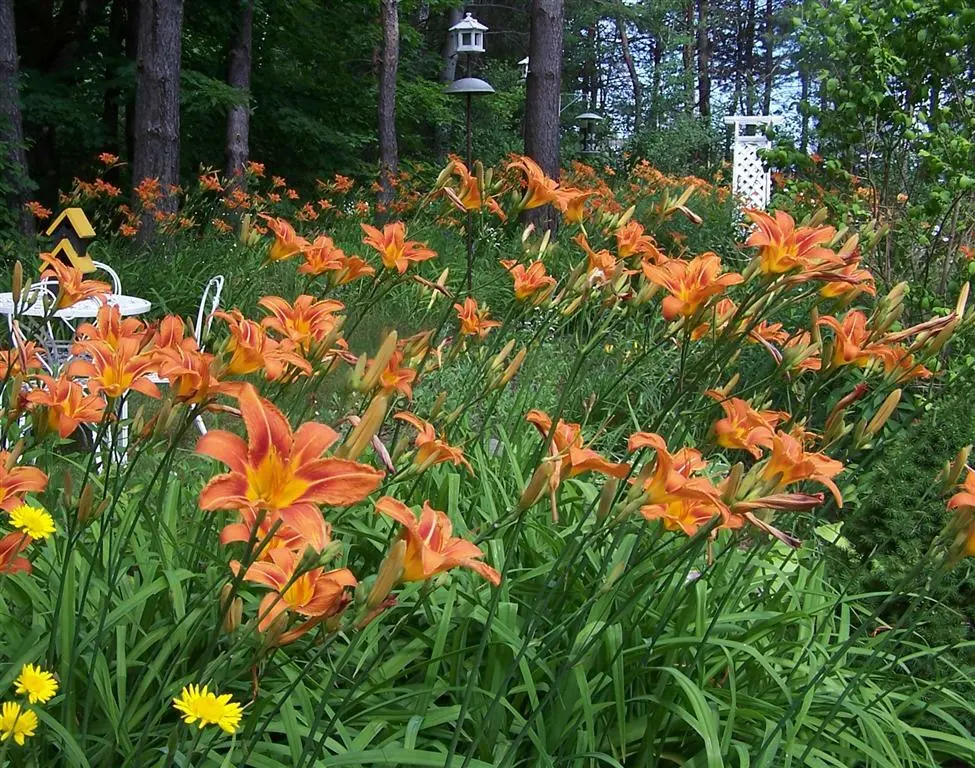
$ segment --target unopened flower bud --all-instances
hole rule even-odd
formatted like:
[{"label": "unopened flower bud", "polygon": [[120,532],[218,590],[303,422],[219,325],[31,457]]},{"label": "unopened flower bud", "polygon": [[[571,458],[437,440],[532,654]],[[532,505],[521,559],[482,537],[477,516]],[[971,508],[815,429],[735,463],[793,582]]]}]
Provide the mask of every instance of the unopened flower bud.
[{"label": "unopened flower bud", "polygon": [[442,391],[437,397],[430,411],[430,420],[436,419],[443,407],[447,396],[446,391]]},{"label": "unopened flower bud", "polygon": [[516,342],[515,339],[510,339],[500,351],[492,360],[490,364],[490,370],[494,371],[500,369],[505,363],[506,359],[514,348]]},{"label": "unopened flower bud", "polygon": [[499,387],[504,387],[510,382],[517,373],[526,357],[528,351],[527,347],[523,347],[514,357],[505,370],[498,384]]},{"label": "unopened flower bud", "polygon": [[14,264],[11,285],[12,301],[15,308],[19,303],[20,297],[23,285],[23,269],[22,264],[19,260]]},{"label": "unopened flower bud", "polygon": [[356,459],[365,449],[373,437],[379,430],[385,418],[389,397],[385,394],[379,394],[373,398],[362,416],[338,451],[342,457],[352,460]]},{"label": "unopened flower bud", "polygon": [[528,484],[524,490],[518,503],[518,510],[523,511],[533,506],[538,502],[548,486],[554,470],[552,463],[543,461],[535,470]]},{"label": "unopened flower bud", "polygon": [[403,572],[407,545],[405,540],[399,538],[392,546],[381,564],[375,581],[366,600],[367,609],[374,609],[384,601],[392,589],[399,581]]},{"label": "unopened flower bud", "polygon": [[602,520],[606,518],[611,510],[614,502],[619,485],[619,479],[610,475],[604,484],[600,494],[597,510],[597,519]]},{"label": "unopened flower bud", "polygon": [[395,330],[389,333],[384,340],[376,356],[370,364],[365,373],[362,386],[363,391],[368,391],[375,387],[384,371],[385,371],[392,356],[395,351],[398,338]]},{"label": "unopened flower bud", "polygon": [[83,488],[78,500],[77,513],[78,520],[83,524],[87,522],[90,518],[92,513],[94,489],[92,483],[88,481]]},{"label": "unopened flower bud", "polygon": [[865,433],[868,439],[872,438],[879,433],[896,409],[901,399],[902,394],[902,390],[898,388],[890,393],[867,425]]},{"label": "unopened flower bud", "polygon": [[951,488],[958,484],[962,474],[965,470],[972,450],[972,445],[968,445],[960,449],[952,463],[947,467],[946,482],[946,487]]},{"label": "unopened flower bud", "polygon": [[619,229],[623,227],[628,223],[635,213],[636,207],[635,205],[631,205],[620,217],[616,224],[616,228]]},{"label": "unopened flower bud", "polygon": [[744,466],[742,462],[737,462],[731,469],[726,479],[723,484],[722,501],[726,504],[730,504],[734,501],[739,490],[744,472]]}]

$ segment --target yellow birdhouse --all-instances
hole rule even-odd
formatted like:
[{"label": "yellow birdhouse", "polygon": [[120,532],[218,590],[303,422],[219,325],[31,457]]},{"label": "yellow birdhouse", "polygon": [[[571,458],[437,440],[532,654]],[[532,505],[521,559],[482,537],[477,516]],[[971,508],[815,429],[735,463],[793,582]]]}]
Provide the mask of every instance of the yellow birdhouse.
[{"label": "yellow birdhouse", "polygon": [[96,267],[90,257],[86,253],[89,242],[95,237],[95,232],[83,210],[77,207],[64,209],[46,230],[46,235],[54,238],[55,244],[51,252],[55,257],[87,274],[95,271]]}]

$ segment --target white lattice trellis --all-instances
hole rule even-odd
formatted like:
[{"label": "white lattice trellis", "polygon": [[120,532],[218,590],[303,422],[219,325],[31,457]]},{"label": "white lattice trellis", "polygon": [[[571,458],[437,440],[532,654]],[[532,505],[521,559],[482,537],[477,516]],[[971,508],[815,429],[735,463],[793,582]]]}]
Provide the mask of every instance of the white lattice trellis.
[{"label": "white lattice trellis", "polygon": [[769,116],[735,116],[726,118],[724,123],[734,125],[733,175],[733,191],[751,207],[763,209],[767,207],[769,201],[771,180],[770,173],[759,156],[759,151],[769,147],[770,143],[765,134],[765,130],[768,125],[780,122],[782,118]]}]

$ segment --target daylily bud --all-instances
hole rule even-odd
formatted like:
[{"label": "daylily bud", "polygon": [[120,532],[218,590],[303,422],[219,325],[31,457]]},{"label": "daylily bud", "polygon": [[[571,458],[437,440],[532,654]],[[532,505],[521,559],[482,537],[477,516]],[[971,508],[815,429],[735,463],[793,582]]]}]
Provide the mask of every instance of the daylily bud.
[{"label": "daylily bud", "polygon": [[392,546],[381,564],[374,584],[367,598],[366,603],[367,608],[374,609],[384,601],[392,589],[399,581],[403,572],[407,546],[405,540],[399,539]]},{"label": "daylily bud", "polygon": [[382,374],[386,369],[391,358],[396,349],[398,337],[397,333],[394,329],[385,338],[376,356],[371,363],[365,373],[362,385],[363,391],[368,391],[375,387],[379,380]]},{"label": "daylily bud", "polygon": [[548,485],[554,470],[552,463],[543,461],[535,470],[530,481],[524,490],[518,503],[518,511],[523,511],[533,506],[537,503],[545,491]]},{"label": "daylily bud", "polygon": [[521,240],[523,244],[526,244],[531,234],[534,230],[534,224],[530,224],[525,227],[521,235]]},{"label": "daylily bud", "polygon": [[385,418],[388,402],[388,394],[379,394],[372,399],[358,423],[352,430],[339,450],[339,454],[343,457],[354,461],[365,449],[373,437],[379,430]]},{"label": "daylily bud", "polygon": [[822,345],[822,337],[819,328],[819,315],[817,307],[814,305],[810,313],[810,337],[813,343]]},{"label": "daylily bud", "polygon": [[430,419],[436,419],[443,407],[447,396],[447,391],[442,391],[435,400],[430,412]]},{"label": "daylily bud", "polygon": [[960,318],[964,316],[970,290],[970,283],[966,282],[963,285],[960,291],[957,302],[956,301],[955,315]]},{"label": "daylily bud", "polygon": [[538,252],[539,258],[543,257],[550,243],[551,237],[551,230],[546,230],[543,236],[539,246]]},{"label": "daylily bud", "polygon": [[23,268],[21,263],[19,260],[14,264],[11,285],[12,300],[15,307],[18,305],[23,285]]},{"label": "daylily bud", "polygon": [[454,171],[455,165],[454,161],[450,161],[444,169],[439,174],[435,182],[432,192],[438,191],[446,185]]},{"label": "daylily bud", "polygon": [[288,618],[287,612],[281,612],[271,623],[267,628],[264,634],[264,642],[267,647],[272,647],[276,646],[287,628]]},{"label": "daylily bud", "polygon": [[228,582],[221,588],[220,609],[223,615],[222,628],[228,634],[233,633],[240,625],[242,621],[243,609],[243,600],[239,597],[233,596],[233,585]]},{"label": "daylily bud", "polygon": [[581,295],[574,299],[571,303],[561,310],[561,314],[567,318],[576,312],[582,304],[585,297]]},{"label": "daylily bud", "polygon": [[946,477],[946,484],[948,488],[953,487],[958,484],[962,474],[967,466],[968,460],[972,450],[972,446],[968,445],[959,450],[954,460],[948,469]]},{"label": "daylily bud", "polygon": [[505,370],[498,384],[499,387],[504,387],[510,382],[517,373],[527,355],[528,350],[527,347],[523,347],[516,354]]},{"label": "daylily bud", "polygon": [[954,317],[937,335],[927,347],[926,353],[932,355],[936,354],[953,335],[958,325],[958,318]]},{"label": "daylily bud", "polygon": [[607,575],[606,578],[600,588],[600,591],[604,593],[610,590],[615,582],[624,574],[626,567],[626,561],[624,560],[615,564]]},{"label": "daylily bud", "polygon": [[510,339],[497,355],[492,360],[490,364],[490,370],[494,371],[500,369],[504,364],[506,359],[513,349],[515,345],[515,339]]},{"label": "daylily bud", "polygon": [[742,462],[737,462],[731,469],[723,484],[722,501],[726,504],[730,504],[735,498],[738,492],[744,472],[744,466]]},{"label": "daylily bud", "polygon": [[94,489],[90,481],[83,488],[78,500],[77,513],[78,520],[83,524],[87,522],[91,515],[92,509]]},{"label": "daylily bud", "polygon": [[611,510],[615,499],[619,484],[619,479],[613,476],[609,476],[603,486],[600,495],[597,511],[597,519],[602,520],[606,518]]},{"label": "daylily bud", "polygon": [[616,224],[616,229],[621,228],[627,224],[633,216],[636,209],[636,205],[631,205],[620,217]]},{"label": "daylily bud", "polygon": [[896,409],[901,399],[902,393],[902,389],[896,389],[889,394],[868,424],[864,432],[869,439],[878,434]]},{"label": "daylily bud", "polygon": [[14,467],[24,450],[25,444],[23,439],[20,439],[13,447],[10,452],[7,460],[5,464],[5,469],[9,471]]}]

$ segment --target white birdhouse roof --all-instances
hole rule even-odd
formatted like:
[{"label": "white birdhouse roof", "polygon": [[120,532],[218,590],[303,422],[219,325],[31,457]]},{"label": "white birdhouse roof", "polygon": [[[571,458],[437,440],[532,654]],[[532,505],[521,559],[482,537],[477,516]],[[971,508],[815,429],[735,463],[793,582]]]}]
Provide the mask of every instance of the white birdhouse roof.
[{"label": "white birdhouse roof", "polygon": [[472,13],[467,13],[461,21],[449,28],[449,31],[454,32],[475,31],[479,31],[483,32],[489,29],[470,14]]}]

